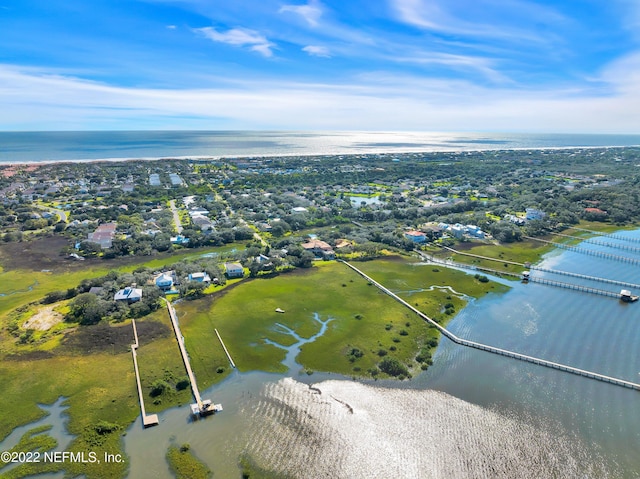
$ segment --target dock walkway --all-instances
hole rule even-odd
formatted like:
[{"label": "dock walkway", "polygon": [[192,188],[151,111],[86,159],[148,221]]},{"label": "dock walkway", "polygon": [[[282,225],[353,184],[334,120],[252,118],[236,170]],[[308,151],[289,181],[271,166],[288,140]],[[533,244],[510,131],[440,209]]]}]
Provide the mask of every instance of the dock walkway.
[{"label": "dock walkway", "polygon": [[222,339],[217,329],[213,328],[222,346],[224,351],[227,356],[231,366],[232,366],[235,370],[236,366],[231,356]]},{"label": "dock walkway", "polygon": [[614,233],[606,233],[590,230],[572,226],[568,227],[574,230],[581,231],[596,235],[629,242],[640,243],[640,238],[637,238],[619,235]]},{"label": "dock walkway", "polygon": [[197,386],[196,379],[191,367],[189,358],[184,343],[184,337],[183,337],[179,327],[177,315],[173,307],[170,302],[163,298],[166,303],[168,311],[183,361],[185,366],[192,390],[193,395],[196,402],[197,411],[192,408],[193,412],[197,412],[201,414],[206,414],[215,411],[215,408],[209,409],[212,405],[210,400],[203,401]]},{"label": "dock walkway", "polygon": [[591,238],[583,238],[569,235],[561,233],[553,233],[553,235],[565,238],[576,240],[583,242],[606,247],[614,249],[619,249],[627,251],[634,253],[640,253],[640,247],[636,247],[623,244],[612,243]]},{"label": "dock walkway", "polygon": [[140,405],[142,421],[145,428],[157,425],[159,424],[158,416],[155,414],[147,416],[144,401],[143,392],[141,384],[137,359],[137,351],[139,344],[135,320],[132,319],[132,323],[135,342],[131,346],[133,360]]},{"label": "dock walkway", "polygon": [[[454,253],[477,258],[496,262],[507,263],[520,266],[524,269],[527,268],[532,271],[537,271],[560,275],[609,284],[613,284],[622,287],[640,291],[640,284],[587,275],[537,266],[533,265],[529,266],[521,263],[504,261],[500,259],[492,258],[458,251],[448,247],[443,248]],[[460,268],[483,271],[493,274],[520,278],[520,275],[514,273],[501,271],[476,265],[472,265],[439,259],[419,251],[417,251],[420,256],[427,259],[432,262],[448,265]],[[553,285],[554,281],[550,279],[546,284]],[[542,281],[537,282],[542,283]]]},{"label": "dock walkway", "polygon": [[528,236],[523,236],[523,238],[529,239],[552,245],[555,247],[579,253],[627,263],[631,264],[640,265],[640,259],[621,256],[599,251],[591,250],[561,243]]},{"label": "dock walkway", "polygon": [[388,295],[415,313],[420,317],[436,328],[446,337],[455,343],[461,345],[503,356],[535,364],[604,382],[618,386],[632,389],[640,391],[640,384],[565,365],[507,350],[460,338],[452,333],[432,319],[412,306],[401,298],[354,266],[343,260],[337,260],[347,266]]}]

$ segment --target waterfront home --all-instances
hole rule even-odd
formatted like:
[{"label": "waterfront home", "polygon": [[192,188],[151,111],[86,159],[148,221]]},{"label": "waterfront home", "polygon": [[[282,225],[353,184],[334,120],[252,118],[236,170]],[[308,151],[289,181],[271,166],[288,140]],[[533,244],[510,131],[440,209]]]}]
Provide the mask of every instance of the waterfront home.
[{"label": "waterfront home", "polygon": [[418,231],[413,230],[404,233],[404,237],[418,244],[425,243],[427,239],[425,233]]},{"label": "waterfront home", "polygon": [[315,257],[319,258],[328,259],[335,259],[335,254],[331,246],[327,243],[321,240],[313,239],[301,245],[301,247],[306,251],[313,253]]},{"label": "waterfront home", "polygon": [[169,271],[171,272],[166,272],[162,273],[155,278],[155,283],[157,287],[163,291],[170,290],[173,286],[174,283],[173,272]]},{"label": "waterfront home", "polygon": [[100,245],[100,247],[104,249],[111,248],[117,226],[117,223],[106,223],[100,225],[94,232],[88,234],[88,241],[96,243]]},{"label": "waterfront home", "polygon": [[240,278],[244,277],[244,270],[241,264],[237,263],[225,263],[224,265],[225,271],[225,275],[229,278]]},{"label": "waterfront home", "polygon": [[205,272],[195,272],[197,273],[192,273],[188,275],[188,277],[189,281],[204,282],[210,282],[211,280],[210,276]]},{"label": "waterfront home", "polygon": [[115,295],[114,298],[115,301],[127,301],[128,303],[132,303],[141,300],[142,296],[142,289],[136,288],[132,286],[118,291]]}]

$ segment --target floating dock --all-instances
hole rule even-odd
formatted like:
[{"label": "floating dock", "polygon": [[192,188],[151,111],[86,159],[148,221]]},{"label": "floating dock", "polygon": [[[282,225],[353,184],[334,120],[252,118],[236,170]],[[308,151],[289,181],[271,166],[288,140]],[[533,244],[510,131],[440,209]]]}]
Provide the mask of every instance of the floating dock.
[{"label": "floating dock", "polygon": [[508,357],[581,376],[622,387],[640,391],[640,384],[573,367],[507,350],[460,338],[414,307],[354,266],[343,260],[336,260],[347,266],[388,295],[415,313],[434,327],[438,329],[443,335],[455,343],[464,346],[485,351],[490,353]]},{"label": "floating dock", "polygon": [[209,400],[202,400],[196,381],[195,376],[190,365],[190,361],[184,343],[184,338],[180,331],[177,315],[174,308],[169,301],[165,300],[171,321],[181,354],[187,373],[196,403],[191,405],[191,411],[194,416],[205,416],[217,412],[222,411],[222,405],[218,404],[214,404]]},{"label": "floating dock", "polygon": [[139,344],[135,320],[132,319],[132,323],[135,342],[131,346],[133,360],[140,405],[142,421],[145,428],[154,426],[159,424],[158,416],[155,414],[147,416],[144,403],[143,391],[141,385],[137,360],[137,351]]}]

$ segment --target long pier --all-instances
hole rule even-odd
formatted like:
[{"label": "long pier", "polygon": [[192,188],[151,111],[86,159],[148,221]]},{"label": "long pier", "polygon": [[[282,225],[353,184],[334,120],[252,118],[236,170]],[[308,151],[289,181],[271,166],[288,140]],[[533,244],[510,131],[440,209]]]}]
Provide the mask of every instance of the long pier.
[{"label": "long pier", "polygon": [[640,391],[640,384],[635,383],[589,371],[515,352],[468,340],[458,337],[420,311],[415,308],[398,296],[354,266],[343,260],[337,260],[346,265],[382,291],[412,311],[420,317],[436,328],[446,337],[455,343],[464,346],[485,351],[490,353],[508,357],[581,376],[622,387]]},{"label": "long pier", "polygon": [[206,414],[215,412],[216,408],[211,406],[211,401],[207,400],[203,401],[197,386],[196,379],[191,367],[189,358],[184,343],[184,337],[183,337],[179,327],[177,315],[173,307],[170,302],[163,298],[166,303],[168,311],[184,364],[185,366],[196,404],[192,405],[192,413]]},{"label": "long pier", "polygon": [[235,370],[236,366],[231,356],[222,339],[217,329],[213,328],[221,344],[224,351],[227,356],[231,366],[232,366]]},{"label": "long pier", "polygon": [[638,284],[605,278],[597,277],[576,273],[558,270],[551,269],[538,266],[530,266],[530,271],[537,271],[568,276],[583,279],[616,285],[632,289],[640,290],[640,285]]},{"label": "long pier", "polygon": [[525,238],[535,240],[544,243],[549,244],[562,249],[598,257],[614,260],[631,264],[640,265],[640,259],[632,258],[591,250],[556,242],[528,236],[522,236]]},{"label": "long pier", "polygon": [[583,242],[615,249],[619,249],[635,253],[640,253],[640,247],[636,247],[622,244],[612,243],[604,241],[600,241],[596,239],[588,238],[582,238],[561,233],[553,233],[553,235],[575,240],[578,240]]},{"label": "long pier", "polygon": [[603,236],[624,241],[632,242],[636,243],[640,243],[640,238],[629,237],[620,235],[613,233],[605,233],[571,226],[569,228],[574,230],[581,231],[600,236]]},{"label": "long pier", "polygon": [[557,281],[546,278],[543,278],[530,276],[528,279],[529,282],[533,282],[548,285],[554,286],[577,291],[620,299],[620,293],[588,287],[588,286],[579,285]]},{"label": "long pier", "polygon": [[155,414],[147,416],[144,402],[143,391],[142,389],[137,360],[137,351],[139,344],[135,320],[132,319],[132,323],[135,342],[131,346],[133,360],[140,406],[141,410],[141,416],[144,428],[154,426],[159,424],[158,416]]},{"label": "long pier", "polygon": [[[504,263],[508,263],[526,268],[532,271],[538,271],[588,280],[621,286],[626,288],[633,289],[640,291],[640,284],[631,283],[627,282],[577,273],[559,270],[532,265],[529,266],[524,264],[510,261],[505,261],[500,259],[477,255],[458,251],[448,247],[443,248],[454,253],[491,261]],[[519,275],[509,272],[505,272],[474,265],[468,265],[451,261],[450,264],[455,267],[486,271],[493,274],[507,275],[511,276],[520,277]],[[425,255],[423,252],[417,251],[421,256],[426,258],[433,262],[440,262],[447,264],[446,260],[438,260],[434,257]]]}]

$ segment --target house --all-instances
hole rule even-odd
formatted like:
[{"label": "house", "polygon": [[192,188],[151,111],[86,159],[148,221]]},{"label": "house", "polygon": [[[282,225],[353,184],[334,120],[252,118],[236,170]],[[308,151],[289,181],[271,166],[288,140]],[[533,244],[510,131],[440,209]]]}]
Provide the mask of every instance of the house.
[{"label": "house", "polygon": [[465,230],[463,226],[459,224],[456,224],[449,227],[449,232],[457,239],[462,239],[465,232]]},{"label": "house", "polygon": [[204,216],[193,216],[192,219],[192,223],[200,228],[202,232],[207,231],[209,231],[214,230],[214,226],[212,221],[208,218]]},{"label": "house", "polygon": [[338,249],[344,248],[350,246],[352,246],[353,243],[350,241],[346,239],[337,239],[336,242],[335,247]]},{"label": "house", "polygon": [[185,245],[189,243],[189,238],[184,237],[180,235],[175,236],[177,237],[172,237],[171,236],[170,241],[172,244]]},{"label": "house", "polygon": [[413,230],[404,233],[404,237],[418,244],[425,243],[427,239],[425,234],[423,232],[417,231],[413,231]]},{"label": "house", "polygon": [[546,213],[540,210],[539,210],[532,208],[526,208],[526,220],[530,221],[533,220],[538,220],[543,219],[546,215]]},{"label": "house", "polygon": [[293,207],[295,208],[291,208],[290,212],[293,214],[300,214],[308,212],[308,209],[304,207]]},{"label": "house", "polygon": [[157,287],[163,291],[169,290],[173,287],[174,281],[174,277],[173,272],[165,272],[161,274],[155,278],[155,283]]},{"label": "house", "polygon": [[102,249],[111,248],[117,226],[117,223],[106,223],[98,226],[98,228],[92,233],[88,233],[88,241],[96,243],[100,245]]},{"label": "house", "polygon": [[142,296],[142,289],[140,289],[133,287],[127,287],[117,292],[114,297],[114,301],[127,301],[128,303],[132,303],[141,300]]},{"label": "house", "polygon": [[270,262],[270,258],[262,253],[254,258],[254,262],[255,261],[261,264],[266,264]]},{"label": "house", "polygon": [[224,263],[225,271],[225,275],[229,278],[240,278],[244,277],[244,270],[241,264],[237,263]]},{"label": "house", "polygon": [[327,243],[321,240],[313,239],[301,245],[304,250],[313,253],[317,257],[325,259],[335,259],[335,254],[331,246]]},{"label": "house", "polygon": [[188,275],[188,277],[189,281],[204,282],[211,282],[211,279],[209,275],[205,272],[195,272],[197,273],[192,273]]}]

